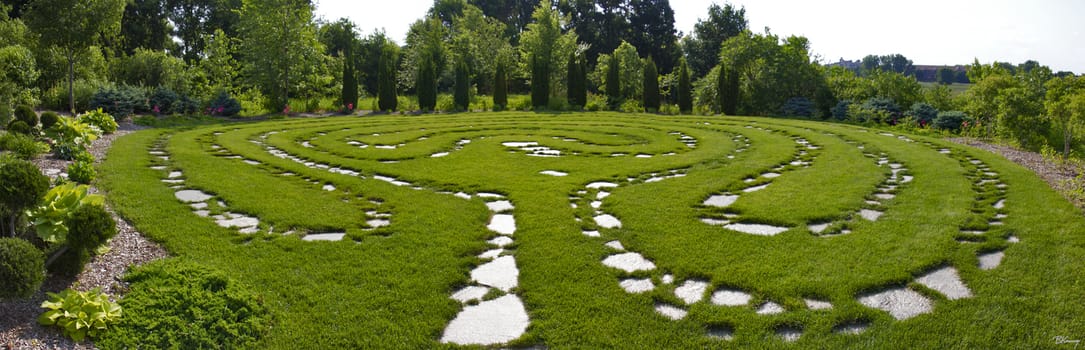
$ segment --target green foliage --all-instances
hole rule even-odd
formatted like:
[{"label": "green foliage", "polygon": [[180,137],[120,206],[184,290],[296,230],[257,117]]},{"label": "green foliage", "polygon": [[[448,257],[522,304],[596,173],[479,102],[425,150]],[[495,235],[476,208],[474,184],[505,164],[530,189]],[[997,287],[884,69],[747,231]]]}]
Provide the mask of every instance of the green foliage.
[{"label": "green foliage", "polygon": [[526,75],[531,77],[532,101],[532,106],[544,108],[549,105],[549,97],[554,96],[563,96],[562,92],[567,88],[565,84],[567,71],[559,68],[565,64],[570,54],[576,50],[577,37],[574,31],[568,31],[562,34],[562,16],[550,0],[544,0],[538,4],[530,17],[535,21],[527,25],[526,30],[521,34],[520,43],[521,71]]},{"label": "green foliage", "polygon": [[244,76],[269,99],[265,109],[277,111],[289,104],[291,92],[298,91],[302,94],[309,93],[315,86],[312,80],[323,74],[317,70],[325,68],[320,62],[323,58],[312,21],[313,3],[288,0],[244,0],[241,7],[239,29],[241,58],[243,63]]},{"label": "green foliage", "polygon": [[586,103],[586,86],[584,65],[577,57],[575,53],[569,55],[569,60],[566,65],[567,75],[567,100],[570,105],[577,109],[582,109]]},{"label": "green foliage", "polygon": [[691,85],[689,70],[686,60],[683,58],[680,59],[678,75],[679,76],[678,87],[678,98],[677,98],[679,110],[681,114],[688,114],[692,113],[693,107],[693,103]]},{"label": "green foliage", "polygon": [[432,111],[436,109],[437,91],[437,83],[435,69],[435,65],[428,56],[423,56],[420,66],[418,67],[419,71],[417,75],[418,81],[415,86],[417,92],[419,105],[422,111]]},{"label": "green foliage", "polygon": [[[605,61],[609,63],[606,69],[605,91],[607,99],[612,108],[616,108],[622,102],[621,75],[621,64],[618,55],[612,55]],[[604,56],[599,57],[604,58]]]},{"label": "green foliage", "polygon": [[229,117],[237,115],[241,110],[242,108],[238,100],[232,97],[224,91],[220,91],[210,103],[209,108],[210,115]]},{"label": "green foliage", "polygon": [[493,98],[493,107],[495,111],[505,110],[508,105],[507,89],[506,68],[504,63],[499,63],[496,70],[495,75]]},{"label": "green foliage", "polygon": [[[90,103],[96,93],[110,86],[109,84],[97,81],[90,81],[83,79],[76,79],[73,84],[72,91],[76,113],[89,109]],[[69,107],[68,84],[57,84],[44,92],[42,98],[42,107],[46,109],[59,110],[67,111]]]},{"label": "green foliage", "polygon": [[25,209],[37,204],[49,188],[49,178],[41,174],[37,166],[25,160],[0,157],[0,215],[0,232],[6,233],[2,236],[14,236],[19,230],[16,224]]},{"label": "green foliage", "polygon": [[89,102],[89,110],[100,109],[109,114],[122,119],[137,113],[145,113],[151,110],[148,104],[147,92],[143,89],[138,87],[125,85],[118,87],[107,87],[100,90],[92,96]]},{"label": "green foliage", "polygon": [[100,206],[104,204],[104,196],[88,194],[88,187],[84,185],[78,185],[74,183],[68,183],[51,188],[41,200],[41,204],[26,213],[35,227],[38,237],[48,243],[61,243],[66,241],[67,235],[70,230],[69,219],[81,206],[90,205],[96,205]]},{"label": "green foliage", "polygon": [[805,97],[794,97],[787,100],[781,108],[781,114],[785,116],[810,117],[814,116],[815,108],[814,103]]},{"label": "green foliage", "polygon": [[34,137],[19,133],[9,132],[0,134],[0,151],[8,151],[16,157],[20,159],[30,160],[41,154],[47,153],[50,149],[48,145],[42,142],[37,141]]},{"label": "green foliage", "polygon": [[82,122],[73,118],[61,117],[55,125],[47,130],[46,135],[54,140],[55,144],[53,150],[55,155],[62,159],[70,160],[77,152],[85,151],[92,141],[96,140],[99,136],[100,131],[98,128]]},{"label": "green foliage", "polygon": [[88,152],[80,152],[75,158],[73,163],[68,166],[67,171],[69,179],[80,184],[89,184],[94,180],[96,173],[94,166],[94,157]]},{"label": "green foliage", "polygon": [[86,112],[78,116],[78,121],[95,127],[102,131],[105,134],[111,134],[117,130],[118,126],[113,116],[105,112],[100,108],[98,109]]},{"label": "green foliage", "polygon": [[183,59],[172,55],[163,50],[155,50],[139,48],[132,54],[111,61],[111,69],[112,81],[122,85],[137,86],[183,92],[191,91],[192,79]]},{"label": "green foliage", "polygon": [[32,244],[22,239],[3,237],[0,241],[0,284],[5,287],[0,289],[0,299],[13,298],[25,298],[34,294],[39,288],[45,277],[44,261],[45,257],[42,252]]},{"label": "green foliage", "polygon": [[[344,61],[343,65],[341,101],[344,109],[349,110],[348,113],[353,113],[354,109],[358,107],[359,92],[359,88],[353,55],[352,56],[353,50],[348,50],[346,53],[347,57]],[[353,47],[354,45],[349,46]]]},{"label": "green foliage", "polygon": [[454,108],[458,111],[469,111],[470,95],[470,78],[468,72],[468,68],[466,64],[461,61],[456,65],[455,72],[456,78],[454,88]]},{"label": "green foliage", "polygon": [[537,109],[549,106],[550,92],[550,63],[545,59],[532,56],[531,60],[531,91],[532,105]]},{"label": "green foliage", "polygon": [[262,298],[243,285],[217,270],[175,259],[169,259],[152,263],[138,268],[126,275],[124,279],[130,284],[129,293],[120,301],[126,312],[122,321],[95,343],[103,348],[177,348],[192,349],[215,348],[253,348],[271,325],[271,318],[263,304]]},{"label": "green foliage", "polygon": [[14,120],[7,125],[7,130],[12,133],[15,133],[25,135],[30,135],[32,131],[31,127],[23,121],[19,120]]},{"label": "green foliage", "polygon": [[53,253],[56,258],[47,266],[49,271],[55,274],[72,277],[77,275],[83,271],[84,266],[97,251],[99,247],[105,244],[108,240],[116,235],[116,224],[112,217],[102,204],[85,204],[77,207],[66,220],[65,225],[69,228],[64,245],[57,246],[57,251]]},{"label": "green foliage", "polygon": [[15,120],[24,122],[28,127],[35,127],[38,125],[39,121],[38,115],[36,113],[33,108],[27,105],[19,105],[14,109],[14,114]]},{"label": "green foliage", "polygon": [[390,42],[383,44],[381,51],[378,78],[378,99],[379,111],[388,112],[395,112],[398,103],[397,94],[396,65],[398,58],[398,46]]},{"label": "green foliage", "polygon": [[725,115],[737,115],[739,106],[741,93],[739,70],[737,68],[725,66],[721,64],[717,78],[716,91],[716,96],[718,100],[719,111]]},{"label": "green foliage", "polygon": [[41,114],[40,119],[41,128],[44,130],[48,129],[54,126],[59,120],[59,115],[54,112],[50,111],[46,111]]},{"label": "green foliage", "polygon": [[939,111],[931,105],[926,103],[918,102],[911,106],[908,115],[914,118],[919,123],[922,125],[928,125],[936,119]]},{"label": "green foliage", "polygon": [[39,324],[46,326],[55,326],[61,329],[64,335],[77,342],[81,342],[86,338],[96,338],[100,336],[121,319],[121,306],[109,300],[109,296],[96,289],[85,292],[76,291],[72,289],[67,289],[59,293],[48,293],[49,299],[42,303],[41,307],[47,309],[38,319]]},{"label": "green foliage", "polygon": [[689,67],[691,76],[698,79],[708,75],[712,69],[720,63],[720,48],[723,43],[732,37],[736,36],[748,29],[748,22],[745,16],[745,8],[726,3],[721,6],[714,3],[709,6],[706,18],[698,18],[698,22],[694,26],[693,34],[684,39],[683,46],[689,60]]},{"label": "green foliage", "polygon": [[966,120],[966,115],[960,111],[944,111],[939,113],[933,124],[936,129],[945,130],[956,132],[961,130],[963,124]]},{"label": "green foliage", "polygon": [[[34,105],[38,103],[37,98],[38,90],[34,83],[39,79],[39,71],[32,52],[26,47],[18,45],[8,45],[0,42],[0,104],[7,107],[24,104]],[[34,126],[29,120],[25,120],[29,125]]]},{"label": "green foliage", "polygon": [[646,61],[647,62],[643,70],[643,86],[642,90],[643,94],[643,104],[646,111],[654,113],[659,111],[660,105],[659,80],[659,75],[655,64],[652,58],[649,57]]}]

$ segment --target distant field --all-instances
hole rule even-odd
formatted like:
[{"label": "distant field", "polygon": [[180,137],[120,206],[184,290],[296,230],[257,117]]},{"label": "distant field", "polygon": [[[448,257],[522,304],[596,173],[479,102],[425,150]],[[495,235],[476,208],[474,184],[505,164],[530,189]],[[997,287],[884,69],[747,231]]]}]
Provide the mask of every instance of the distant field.
[{"label": "distant field", "polygon": [[606,113],[509,113],[295,119],[180,129],[143,130],[116,140],[102,167],[102,186],[118,212],[178,257],[222,270],[261,294],[275,321],[260,349],[454,348],[464,343],[514,347],[684,349],[741,347],[812,349],[1057,348],[1054,337],[1085,338],[1085,218],[1031,172],[996,155],[936,139],[835,124],[759,118],[683,117]]},{"label": "distant field", "polygon": [[[954,96],[961,94],[968,90],[973,84],[966,84],[954,83],[956,84],[947,85],[951,91]],[[928,82],[919,82],[922,87],[927,88],[933,87],[939,85],[938,83]]]}]

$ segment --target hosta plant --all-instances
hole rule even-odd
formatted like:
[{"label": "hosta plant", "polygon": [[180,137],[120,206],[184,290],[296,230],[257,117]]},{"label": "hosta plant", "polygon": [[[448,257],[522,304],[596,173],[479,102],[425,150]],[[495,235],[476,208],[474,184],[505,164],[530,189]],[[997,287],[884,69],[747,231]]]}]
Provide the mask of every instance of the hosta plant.
[{"label": "hosta plant", "polygon": [[103,205],[104,197],[97,195],[87,194],[88,186],[68,183],[50,189],[43,198],[41,205],[27,212],[28,217],[35,227],[38,237],[49,243],[60,243],[66,240],[68,229],[66,221],[81,205]]},{"label": "hosta plant", "polygon": [[94,126],[100,129],[104,134],[111,134],[117,130],[118,126],[113,116],[105,112],[100,107],[98,109],[86,112],[86,113],[79,115],[78,120],[80,122]]},{"label": "hosta plant", "polygon": [[42,326],[55,326],[61,329],[64,335],[79,343],[88,337],[95,338],[120,319],[122,313],[120,305],[110,301],[107,295],[102,293],[99,289],[83,292],[68,289],[58,293],[48,293],[49,298],[40,305],[47,310],[37,319]]},{"label": "hosta plant", "polygon": [[85,150],[90,143],[98,138],[102,131],[96,126],[91,125],[72,118],[60,117],[54,126],[46,130],[46,135],[55,141],[54,152],[59,158],[69,160],[76,154]]}]

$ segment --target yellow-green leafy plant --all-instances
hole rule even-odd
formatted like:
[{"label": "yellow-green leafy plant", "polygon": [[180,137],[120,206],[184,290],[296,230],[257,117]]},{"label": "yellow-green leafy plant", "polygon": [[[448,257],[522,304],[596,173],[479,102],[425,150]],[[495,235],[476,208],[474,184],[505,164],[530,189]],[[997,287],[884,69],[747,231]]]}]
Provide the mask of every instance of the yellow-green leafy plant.
[{"label": "yellow-green leafy plant", "polygon": [[82,205],[104,205],[104,197],[97,195],[88,194],[88,186],[68,183],[50,189],[45,195],[41,205],[28,211],[27,215],[35,227],[38,237],[48,243],[61,243],[65,241],[69,229],[66,224],[69,217]]},{"label": "yellow-green leafy plant", "polygon": [[101,130],[96,126],[88,124],[72,118],[60,117],[54,125],[46,131],[46,135],[55,141],[54,153],[58,158],[69,160],[73,158],[75,154],[85,150],[91,143],[99,137]]},{"label": "yellow-green leafy plant", "polygon": [[100,129],[104,134],[111,134],[117,130],[118,126],[113,116],[105,112],[100,108],[87,112],[78,116],[78,121],[87,124],[92,125]]},{"label": "yellow-green leafy plant", "polygon": [[61,329],[64,335],[77,342],[81,342],[88,337],[93,338],[98,336],[121,318],[122,311],[120,305],[109,300],[108,296],[97,289],[85,292],[76,291],[71,288],[57,293],[48,293],[49,298],[40,305],[47,310],[38,319],[39,324],[46,326],[55,326]]}]

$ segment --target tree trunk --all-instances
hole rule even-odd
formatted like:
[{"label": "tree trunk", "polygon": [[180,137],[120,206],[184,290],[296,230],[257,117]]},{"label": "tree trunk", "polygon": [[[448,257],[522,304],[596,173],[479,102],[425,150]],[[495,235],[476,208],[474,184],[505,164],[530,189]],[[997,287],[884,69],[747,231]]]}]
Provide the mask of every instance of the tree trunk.
[{"label": "tree trunk", "polygon": [[68,79],[69,111],[73,117],[75,115],[74,98],[74,93],[73,89],[74,81],[74,50],[69,48],[66,52],[68,63]]}]

